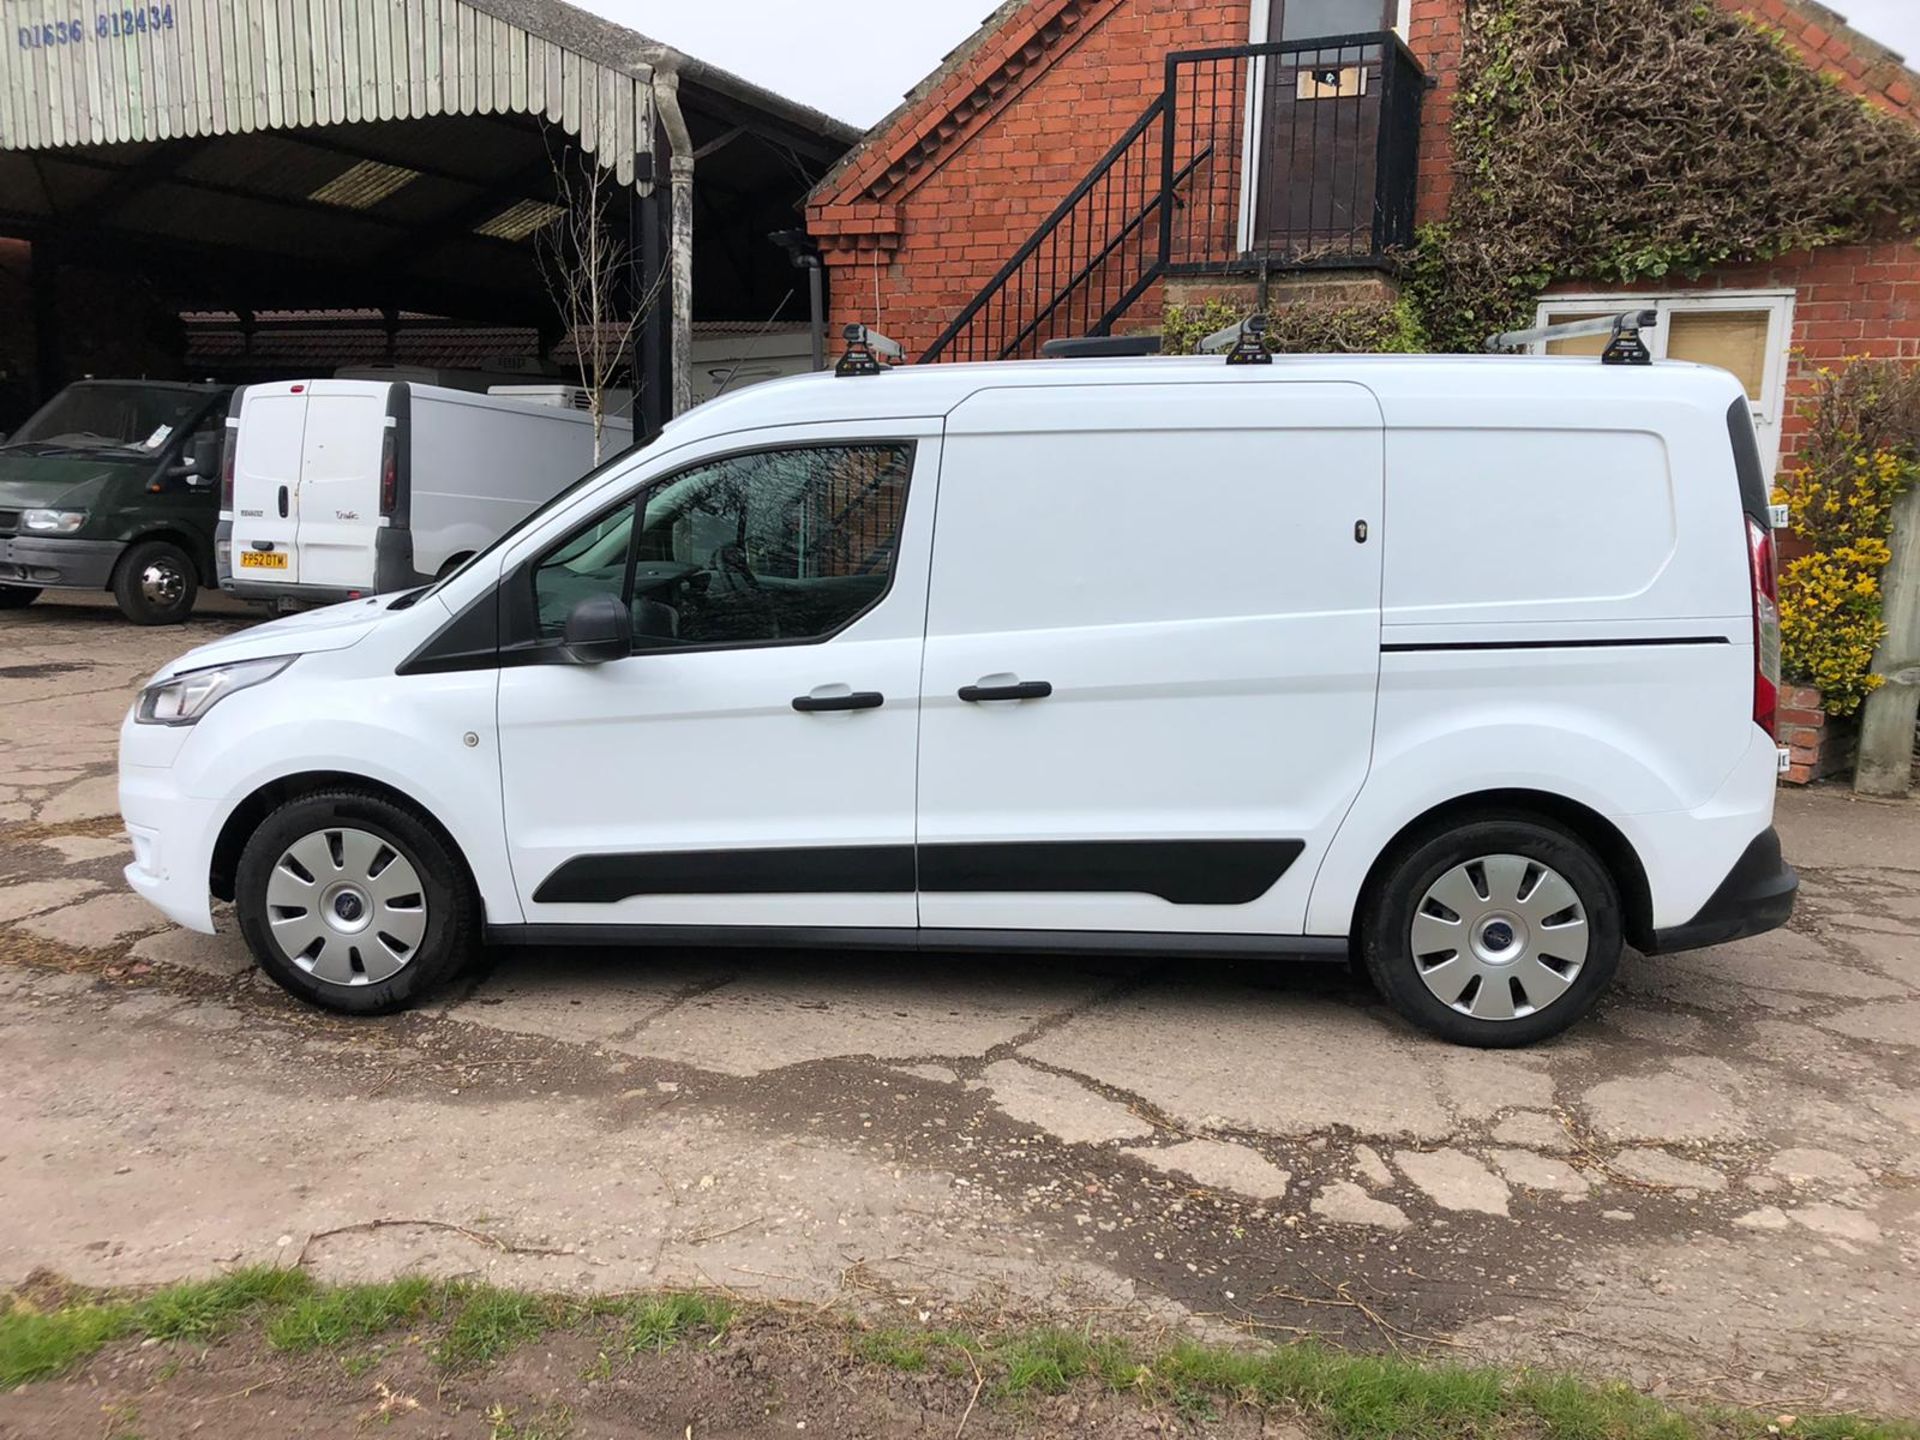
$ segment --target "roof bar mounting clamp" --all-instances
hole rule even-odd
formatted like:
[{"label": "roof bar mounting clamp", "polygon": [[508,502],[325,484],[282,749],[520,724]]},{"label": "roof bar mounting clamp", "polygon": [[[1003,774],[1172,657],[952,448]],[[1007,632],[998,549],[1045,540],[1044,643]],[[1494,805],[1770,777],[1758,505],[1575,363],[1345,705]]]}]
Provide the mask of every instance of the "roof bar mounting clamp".
[{"label": "roof bar mounting clamp", "polygon": [[899,343],[858,322],[845,327],[844,333],[847,349],[835,367],[835,374],[840,377],[881,375],[887,367],[882,361],[898,364],[904,360],[904,349]]},{"label": "roof bar mounting clamp", "polygon": [[1651,365],[1653,356],[1642,336],[1642,332],[1656,328],[1660,313],[1654,309],[1636,309],[1612,315],[1496,334],[1486,341],[1485,350],[1490,353],[1518,349],[1532,345],[1604,335],[1609,338],[1600,358],[1605,365]]},{"label": "roof bar mounting clamp", "polygon": [[1225,351],[1227,365],[1271,365],[1273,356],[1264,343],[1269,323],[1265,314],[1253,314],[1241,321],[1205,337],[1199,344],[1200,353],[1217,354]]}]

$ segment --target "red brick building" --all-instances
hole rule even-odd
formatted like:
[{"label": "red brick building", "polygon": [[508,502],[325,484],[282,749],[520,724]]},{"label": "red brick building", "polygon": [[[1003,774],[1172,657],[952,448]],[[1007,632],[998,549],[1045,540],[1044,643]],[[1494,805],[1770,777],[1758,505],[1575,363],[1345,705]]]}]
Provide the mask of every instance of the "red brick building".
[{"label": "red brick building", "polygon": [[[1450,127],[1466,0],[1010,0],[822,182],[809,201],[809,225],[830,270],[834,323],[866,319],[904,343],[911,359],[1029,357],[1054,336],[1157,327],[1165,299],[1264,286],[1270,306],[1297,294],[1393,287],[1390,253],[1410,241],[1415,224],[1446,215],[1453,181]],[[1568,319],[1632,293],[1668,312],[1657,343],[1664,353],[1723,364],[1747,380],[1769,456],[1792,450],[1792,394],[1810,367],[1853,354],[1920,356],[1920,252],[1906,240],[1805,252],[1656,290],[1562,285],[1541,299],[1542,319]],[[1871,103],[1920,122],[1920,76],[1813,0],[1719,0],[1783,32],[1807,61]]]}]

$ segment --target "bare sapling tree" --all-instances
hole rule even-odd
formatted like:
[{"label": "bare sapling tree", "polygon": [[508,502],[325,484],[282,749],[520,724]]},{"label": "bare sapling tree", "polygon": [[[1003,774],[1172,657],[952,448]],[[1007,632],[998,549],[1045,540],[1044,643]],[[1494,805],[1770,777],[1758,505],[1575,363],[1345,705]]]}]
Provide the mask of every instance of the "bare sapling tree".
[{"label": "bare sapling tree", "polygon": [[621,191],[607,168],[569,144],[554,152],[555,214],[533,234],[535,251],[542,278],[565,331],[564,344],[573,356],[587,400],[593,428],[593,457],[596,467],[602,458],[609,390],[619,375],[630,371],[640,381],[633,353],[636,333],[661,292],[664,274],[647,287],[630,243],[610,222],[608,211]]}]

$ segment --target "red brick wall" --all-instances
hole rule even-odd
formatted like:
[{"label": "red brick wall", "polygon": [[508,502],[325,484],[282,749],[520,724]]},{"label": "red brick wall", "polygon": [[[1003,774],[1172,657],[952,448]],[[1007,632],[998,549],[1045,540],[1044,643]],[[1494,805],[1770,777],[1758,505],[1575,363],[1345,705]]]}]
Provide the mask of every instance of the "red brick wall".
[{"label": "red brick wall", "polygon": [[1007,86],[992,109],[955,124],[948,107],[996,79],[1007,46],[991,46],[925,98],[905,128],[938,140],[942,120],[957,129],[919,168],[889,187],[886,168],[859,159],[834,193],[816,194],[808,218],[831,272],[833,325],[862,319],[902,342],[912,357],[928,346],[1145,110],[1163,87],[1163,56],[1174,50],[1247,43],[1250,14],[1249,0],[1108,0],[1089,6],[1075,30]]}]

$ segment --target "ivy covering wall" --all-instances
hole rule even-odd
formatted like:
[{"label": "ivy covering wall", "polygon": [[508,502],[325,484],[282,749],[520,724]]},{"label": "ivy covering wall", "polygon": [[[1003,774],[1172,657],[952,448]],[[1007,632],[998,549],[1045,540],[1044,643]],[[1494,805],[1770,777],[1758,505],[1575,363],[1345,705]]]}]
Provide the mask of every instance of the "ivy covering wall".
[{"label": "ivy covering wall", "polygon": [[1433,349],[1472,350],[1492,333],[1529,323],[1538,294],[1555,280],[1637,283],[1691,279],[1716,266],[1767,260],[1790,251],[1920,230],[1920,127],[1874,108],[1817,73],[1779,35],[1706,0],[1475,0],[1470,9],[1452,129],[1457,178],[1446,222],[1424,228],[1409,266],[1409,295]]}]

